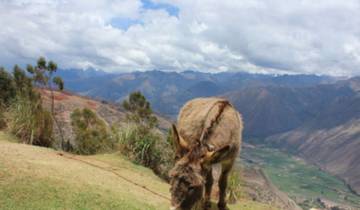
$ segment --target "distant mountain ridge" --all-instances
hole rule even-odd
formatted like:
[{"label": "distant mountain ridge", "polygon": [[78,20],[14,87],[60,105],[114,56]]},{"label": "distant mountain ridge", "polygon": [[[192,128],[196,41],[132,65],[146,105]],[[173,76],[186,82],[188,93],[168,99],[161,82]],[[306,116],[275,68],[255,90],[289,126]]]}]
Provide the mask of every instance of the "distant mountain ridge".
[{"label": "distant mountain ridge", "polygon": [[125,73],[118,74],[92,71],[93,72],[83,71],[77,72],[77,70],[59,70],[57,74],[63,77],[66,84],[66,88],[84,95],[100,98],[113,101],[121,101],[129,95],[132,91],[139,90],[149,99],[155,110],[172,117],[176,116],[181,106],[187,101],[193,98],[198,97],[218,95],[223,95],[228,92],[234,91],[249,87],[272,86],[298,87],[309,86],[325,83],[334,82],[333,78],[327,76],[305,75],[278,75],[253,74],[242,72],[224,72],[215,74],[191,71],[179,72],[181,73],[173,72],[153,71]]}]

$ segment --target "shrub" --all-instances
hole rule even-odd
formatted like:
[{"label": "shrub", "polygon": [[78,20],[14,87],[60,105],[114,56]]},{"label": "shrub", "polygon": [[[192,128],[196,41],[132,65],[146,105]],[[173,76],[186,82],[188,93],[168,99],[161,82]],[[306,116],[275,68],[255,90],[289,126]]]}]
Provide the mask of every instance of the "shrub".
[{"label": "shrub", "polygon": [[118,139],[120,150],[123,154],[127,156],[136,163],[141,164],[147,167],[154,165],[154,163],[158,161],[160,154],[155,149],[155,143],[159,138],[159,137],[149,132],[145,132],[141,127],[135,124],[127,124],[126,126],[122,127],[119,131],[118,135]]},{"label": "shrub", "polygon": [[119,148],[122,154],[128,157],[132,161],[136,163],[152,169],[156,174],[165,179],[168,179],[168,172],[170,168],[172,159],[171,158],[171,148],[169,144],[158,134],[154,131],[150,131],[146,129],[142,126],[133,123],[129,123],[122,127],[116,131],[116,135],[118,140]]},{"label": "shrub", "polygon": [[53,141],[52,136],[52,127],[53,129],[52,119],[50,113],[42,108],[40,100],[34,101],[30,100],[26,97],[22,96],[17,96],[8,109],[6,116],[7,125],[10,132],[17,136],[20,140],[24,143],[41,146],[50,147]]},{"label": "shrub", "polygon": [[78,109],[74,110],[71,116],[71,122],[73,130],[75,134],[75,146],[74,151],[79,154],[89,155],[98,153],[99,152],[103,152],[111,150],[113,147],[113,141],[109,131],[104,121],[99,118],[92,110],[85,108],[82,110]]}]

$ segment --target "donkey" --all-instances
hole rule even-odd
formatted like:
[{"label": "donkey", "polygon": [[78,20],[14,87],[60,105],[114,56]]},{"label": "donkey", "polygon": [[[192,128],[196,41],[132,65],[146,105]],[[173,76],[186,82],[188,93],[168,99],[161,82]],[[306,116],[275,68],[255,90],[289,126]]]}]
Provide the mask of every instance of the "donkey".
[{"label": "donkey", "polygon": [[171,186],[170,190],[171,194],[171,210],[190,210],[198,201],[203,200],[204,209],[211,209],[210,199],[213,182],[212,169],[212,164],[221,164],[221,173],[219,181],[219,195],[218,208],[221,210],[227,209],[226,202],[226,198],[227,178],[240,151],[243,126],[242,120],[240,115],[227,100],[218,98],[197,98],[186,103],[180,112],[178,119],[178,126],[173,125],[172,129],[175,151],[175,165],[169,173]]}]

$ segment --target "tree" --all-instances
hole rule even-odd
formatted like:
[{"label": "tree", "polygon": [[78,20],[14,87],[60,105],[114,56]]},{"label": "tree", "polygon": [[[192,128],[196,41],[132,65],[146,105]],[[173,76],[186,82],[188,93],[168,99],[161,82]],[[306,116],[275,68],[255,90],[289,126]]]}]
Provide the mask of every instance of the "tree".
[{"label": "tree", "polygon": [[15,85],[12,76],[2,67],[0,67],[0,106],[4,106],[9,105],[11,99],[12,99],[15,97],[16,93]]},{"label": "tree", "polygon": [[13,69],[13,78],[16,89],[17,95],[20,95],[24,97],[32,98],[35,96],[35,92],[33,90],[32,79],[27,76],[25,71],[18,66],[19,65],[15,65]]},{"label": "tree", "polygon": [[145,128],[150,129],[156,126],[158,122],[157,118],[153,114],[150,104],[142,94],[139,90],[135,92],[131,93],[128,99],[123,102],[123,105],[124,109],[130,112],[127,116],[128,120],[129,120],[136,123]]},{"label": "tree", "polygon": [[45,58],[44,57],[40,57],[37,62],[36,66],[29,65],[27,66],[27,70],[32,76],[33,80],[35,84],[41,87],[45,87],[49,89],[51,94],[51,115],[59,132],[61,139],[61,145],[63,150],[64,148],[65,142],[63,132],[56,117],[55,110],[55,102],[54,91],[53,86],[56,85],[58,89],[58,90],[62,91],[64,88],[64,83],[61,77],[57,76],[53,77],[54,74],[57,70],[57,65],[55,62],[51,61],[47,62]]},{"label": "tree", "polygon": [[54,116],[54,92],[53,85],[57,86],[58,90],[62,91],[64,88],[64,83],[61,77],[57,76],[53,78],[53,74],[57,71],[57,64],[52,61],[47,62],[45,58],[44,57],[40,57],[37,62],[36,66],[29,65],[27,66],[27,70],[32,76],[33,74],[33,81],[38,85],[41,87],[45,87],[49,89],[51,93],[51,111]]},{"label": "tree", "polygon": [[53,78],[53,83],[57,85],[60,91],[62,91],[64,88],[64,83],[61,77],[57,76]]}]

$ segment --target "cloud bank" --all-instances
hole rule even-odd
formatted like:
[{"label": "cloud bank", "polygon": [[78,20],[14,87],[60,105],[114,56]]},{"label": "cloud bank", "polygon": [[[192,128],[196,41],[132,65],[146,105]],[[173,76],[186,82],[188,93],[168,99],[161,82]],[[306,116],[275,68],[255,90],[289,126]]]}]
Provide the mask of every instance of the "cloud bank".
[{"label": "cloud bank", "polygon": [[196,70],[209,72],[228,71],[240,71],[271,73],[307,73],[341,75],[360,75],[360,4],[359,0],[320,0],[316,1],[308,0],[244,0],[240,1],[224,0],[220,1],[216,0],[101,0],[0,0],[0,64],[9,67],[16,63],[20,64],[33,63],[40,55],[56,61],[62,68],[93,68],[116,72],[158,69],[168,71]]}]

